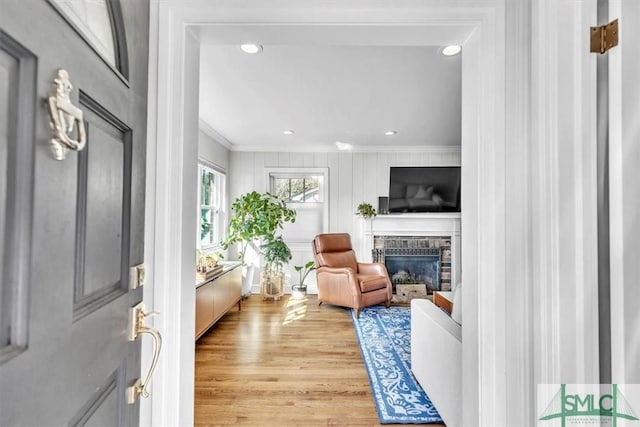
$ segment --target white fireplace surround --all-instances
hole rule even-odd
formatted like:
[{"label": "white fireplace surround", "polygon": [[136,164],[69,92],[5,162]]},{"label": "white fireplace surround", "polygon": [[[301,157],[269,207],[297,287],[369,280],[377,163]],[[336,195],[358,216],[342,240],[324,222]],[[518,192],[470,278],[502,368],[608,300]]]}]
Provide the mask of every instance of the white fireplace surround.
[{"label": "white fireplace surround", "polygon": [[460,247],[461,239],[461,213],[401,213],[394,214],[379,215],[371,219],[362,220],[362,230],[361,247],[358,256],[366,262],[371,262],[375,236],[417,236],[421,237],[438,236],[451,236],[451,283],[454,287],[461,279],[461,251]]}]

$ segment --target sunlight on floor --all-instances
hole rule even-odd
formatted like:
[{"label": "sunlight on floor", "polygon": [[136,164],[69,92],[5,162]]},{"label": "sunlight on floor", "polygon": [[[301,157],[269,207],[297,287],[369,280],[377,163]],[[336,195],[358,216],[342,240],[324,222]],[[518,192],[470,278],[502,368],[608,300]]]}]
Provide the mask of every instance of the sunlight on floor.
[{"label": "sunlight on floor", "polygon": [[292,323],[297,320],[300,320],[306,316],[308,298],[304,297],[306,298],[300,299],[294,299],[290,298],[285,305],[285,318],[282,325],[286,325]]}]

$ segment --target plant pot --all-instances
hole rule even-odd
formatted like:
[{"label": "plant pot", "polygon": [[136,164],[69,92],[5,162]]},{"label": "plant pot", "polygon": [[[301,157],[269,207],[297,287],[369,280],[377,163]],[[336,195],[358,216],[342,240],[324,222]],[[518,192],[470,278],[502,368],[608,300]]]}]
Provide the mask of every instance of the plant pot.
[{"label": "plant pot", "polygon": [[307,286],[305,285],[297,284],[292,286],[292,298],[297,300],[306,298],[307,292]]},{"label": "plant pot", "polygon": [[251,294],[253,285],[255,266],[253,265],[242,265],[242,296],[247,297]]},{"label": "plant pot", "polygon": [[261,291],[263,299],[272,298],[276,300],[280,299],[284,293],[284,273],[280,272],[273,272],[263,269],[261,272]]}]

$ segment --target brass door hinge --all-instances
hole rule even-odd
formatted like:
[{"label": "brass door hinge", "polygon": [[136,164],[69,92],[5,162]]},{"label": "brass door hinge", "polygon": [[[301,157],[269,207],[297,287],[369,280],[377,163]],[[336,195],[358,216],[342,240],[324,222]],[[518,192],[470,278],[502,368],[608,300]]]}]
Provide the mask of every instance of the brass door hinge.
[{"label": "brass door hinge", "polygon": [[591,36],[590,51],[602,54],[606,52],[613,47],[618,45],[618,18],[608,24],[596,27],[591,27],[591,31],[590,36]]}]

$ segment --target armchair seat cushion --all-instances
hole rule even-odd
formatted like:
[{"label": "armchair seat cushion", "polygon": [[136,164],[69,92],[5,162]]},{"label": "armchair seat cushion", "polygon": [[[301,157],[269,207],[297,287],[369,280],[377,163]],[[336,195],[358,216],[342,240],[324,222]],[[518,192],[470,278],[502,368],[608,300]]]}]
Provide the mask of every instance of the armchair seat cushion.
[{"label": "armchair seat cushion", "polygon": [[358,274],[357,277],[361,292],[369,292],[374,291],[379,289],[383,289],[387,287],[387,279],[385,276],[373,275],[362,275]]}]

